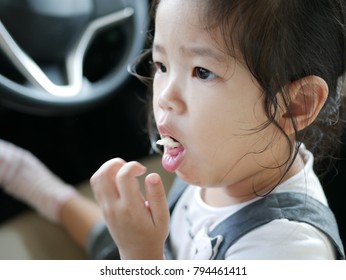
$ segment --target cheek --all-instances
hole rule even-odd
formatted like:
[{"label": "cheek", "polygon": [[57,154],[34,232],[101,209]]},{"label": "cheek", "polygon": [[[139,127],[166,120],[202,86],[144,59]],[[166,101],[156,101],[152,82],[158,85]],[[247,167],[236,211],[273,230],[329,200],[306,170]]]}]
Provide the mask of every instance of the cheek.
[{"label": "cheek", "polygon": [[222,166],[223,164],[240,161],[240,159],[250,152],[258,152],[267,146],[268,142],[268,130],[256,132],[263,123],[263,119],[258,121],[253,116],[253,111],[241,110],[236,111],[236,108],[233,108],[227,112],[223,111],[219,108],[219,110],[215,110],[210,115],[206,110],[200,119],[194,119],[194,122],[189,126],[193,128],[193,134],[192,135],[194,143],[198,143],[200,144],[195,146],[195,150],[201,152],[201,156],[208,160],[210,164],[220,162]]},{"label": "cheek", "polygon": [[153,88],[152,99],[151,103],[152,102],[151,106],[152,106],[153,111],[155,119],[156,119],[158,110],[159,109],[158,98],[158,94],[156,94],[157,90],[156,91],[154,86]]},{"label": "cheek", "polygon": [[152,109],[154,114],[155,120],[157,116],[158,107],[157,98],[156,99],[154,94],[152,98]]}]

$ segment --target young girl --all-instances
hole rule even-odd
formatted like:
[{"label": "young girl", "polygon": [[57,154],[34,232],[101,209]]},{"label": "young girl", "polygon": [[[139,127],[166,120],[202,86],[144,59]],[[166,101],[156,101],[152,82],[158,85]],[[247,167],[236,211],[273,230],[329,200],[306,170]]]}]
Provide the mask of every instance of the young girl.
[{"label": "young girl", "polygon": [[[48,216],[51,220],[61,223],[81,245],[92,249],[103,243],[108,243],[95,250],[115,250],[114,243],[102,239],[107,233],[100,210],[122,259],[343,259],[344,254],[334,217],[329,208],[320,183],[313,169],[314,158],[311,151],[322,158],[329,153],[328,147],[334,146],[341,96],[341,85],[345,67],[345,8],[343,2],[337,0],[297,1],[162,0],[153,2],[155,14],[155,29],[152,52],[155,69],[153,85],[153,114],[160,139],[157,144],[165,146],[161,162],[167,171],[176,173],[178,177],[167,202],[162,180],[157,173],[145,176],[145,194],[141,192],[137,177],[146,174],[146,167],[137,162],[126,162],[118,158],[106,162],[91,178],[92,188],[100,208],[78,195],[51,174],[39,164],[32,164],[33,159],[21,161],[21,169],[36,167],[19,181],[6,172],[0,180],[6,191],[27,202],[46,215],[47,211],[37,198],[54,204]],[[36,199],[22,196],[35,171],[47,180],[34,186]],[[6,164],[14,169],[18,167],[9,156]],[[48,191],[47,185],[54,185],[59,194]]]},{"label": "young girl", "polygon": [[[341,96],[340,82],[345,69],[345,15],[342,1],[260,1],[162,0],[155,3],[155,31],[152,49],[153,62],[156,68],[153,84],[153,113],[161,139],[158,143],[164,145],[162,164],[167,171],[176,173],[188,186],[181,191],[173,203],[171,220],[160,175],[151,174],[146,177],[145,198],[141,194],[137,178],[146,172],[145,167],[136,162],[127,163],[120,159],[113,159],[103,165],[91,179],[92,187],[109,229],[123,259],[163,259],[168,256],[179,259],[213,258],[236,259],[332,259],[343,256],[343,251],[333,219],[330,215],[322,188],[313,170],[313,156],[306,147],[315,150],[317,155],[325,148],[322,138],[327,137],[327,127],[335,124]],[[165,242],[168,236],[168,254],[164,253]]]}]

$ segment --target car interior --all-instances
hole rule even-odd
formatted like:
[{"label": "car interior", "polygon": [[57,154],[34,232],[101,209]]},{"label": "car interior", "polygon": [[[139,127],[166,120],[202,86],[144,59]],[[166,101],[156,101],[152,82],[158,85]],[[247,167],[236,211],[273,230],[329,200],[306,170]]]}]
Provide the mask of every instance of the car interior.
[{"label": "car interior", "polygon": [[[149,8],[150,0],[21,0],[0,0],[0,138],[13,143],[32,152],[57,175],[68,183],[73,185],[84,194],[92,198],[89,179],[102,163],[113,157],[120,157],[128,161],[137,160],[142,162],[151,170],[161,173],[166,187],[172,183],[174,176],[165,172],[160,163],[160,156],[152,153],[147,128],[147,109],[146,104],[147,86],[128,72],[129,65],[133,64],[147,46],[147,35],[150,30]],[[22,203],[4,193],[0,187],[0,259],[86,259],[87,256],[60,227],[46,221]],[[334,167],[323,180],[330,205],[337,219],[342,240],[346,243],[345,198],[346,147],[344,143],[341,150],[341,154]],[[343,134],[343,142],[346,142],[346,134]]]}]

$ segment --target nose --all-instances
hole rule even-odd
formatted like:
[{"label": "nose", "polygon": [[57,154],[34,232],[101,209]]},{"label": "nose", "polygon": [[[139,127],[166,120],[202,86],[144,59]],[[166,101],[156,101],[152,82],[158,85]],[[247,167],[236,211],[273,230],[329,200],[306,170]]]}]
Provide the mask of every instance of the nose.
[{"label": "nose", "polygon": [[155,93],[158,95],[157,100],[158,105],[161,109],[165,111],[169,111],[178,115],[183,113],[186,109],[186,105],[184,99],[184,97],[182,91],[182,84],[180,84],[176,81],[172,79],[165,86],[160,88],[158,87],[153,89],[159,92]]}]

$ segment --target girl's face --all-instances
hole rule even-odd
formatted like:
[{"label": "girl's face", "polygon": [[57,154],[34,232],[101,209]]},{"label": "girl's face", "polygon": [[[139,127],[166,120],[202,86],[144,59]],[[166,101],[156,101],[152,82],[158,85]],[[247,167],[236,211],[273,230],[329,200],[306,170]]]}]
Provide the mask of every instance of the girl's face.
[{"label": "girl's face", "polygon": [[182,145],[177,148],[166,148],[162,160],[163,165],[168,171],[177,173],[181,178],[190,183],[202,186],[227,186],[230,190],[235,186],[246,185],[251,189],[276,183],[280,174],[269,167],[276,167],[287,159],[287,153],[281,147],[286,144],[273,125],[261,130],[256,130],[267,121],[263,108],[263,94],[248,70],[223,50],[223,42],[217,33],[212,39],[209,33],[204,30],[199,18],[202,1],[170,0],[162,0],[157,11],[155,36],[153,46],[153,60],[157,68],[154,79],[154,93],[153,104],[155,118],[161,137],[169,136]]}]

